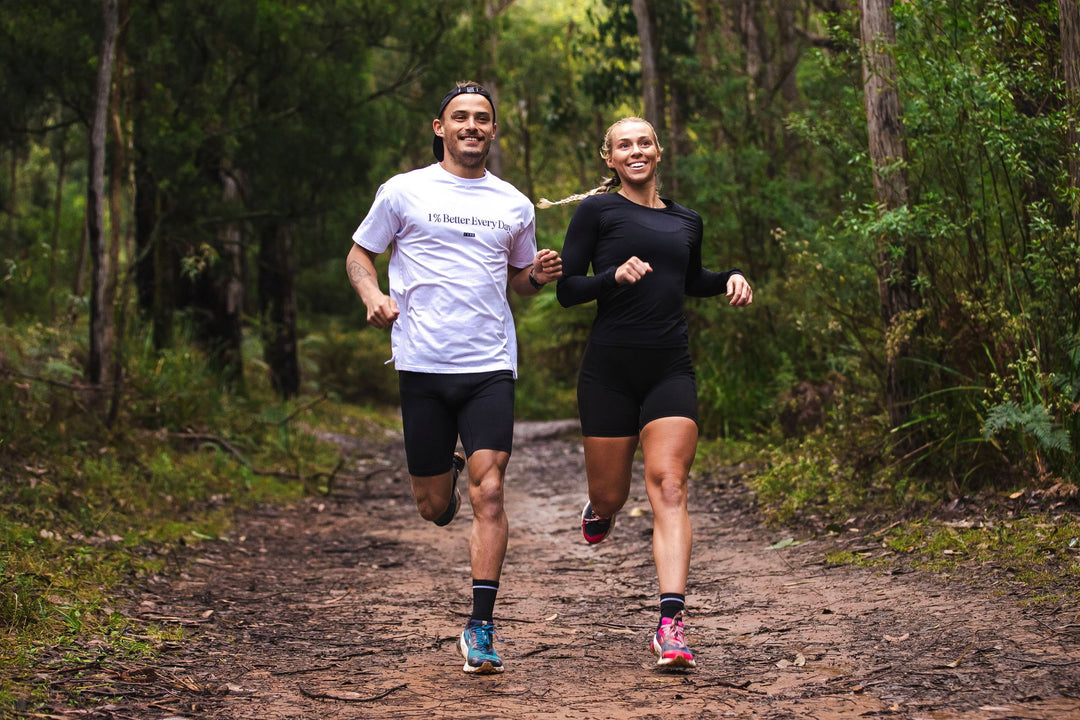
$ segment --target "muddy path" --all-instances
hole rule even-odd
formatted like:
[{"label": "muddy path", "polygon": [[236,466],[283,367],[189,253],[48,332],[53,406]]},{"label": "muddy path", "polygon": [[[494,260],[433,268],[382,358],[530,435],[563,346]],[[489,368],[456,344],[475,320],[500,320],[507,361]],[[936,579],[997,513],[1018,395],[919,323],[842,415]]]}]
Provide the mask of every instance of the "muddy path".
[{"label": "muddy path", "polygon": [[838,546],[874,553],[881,543],[869,530],[770,550],[784,535],[758,525],[735,468],[723,476],[693,476],[695,548],[688,599],[687,638],[699,661],[697,671],[658,672],[647,645],[656,617],[656,583],[650,548],[651,518],[638,471],[629,505],[609,541],[594,548],[583,543],[577,524],[583,498],[583,462],[575,434],[562,424],[522,424],[508,476],[510,545],[495,617],[505,641],[497,646],[508,670],[500,676],[465,675],[454,644],[471,607],[467,545],[471,514],[467,500],[454,524],[440,529],[419,520],[409,493],[398,437],[349,446],[357,476],[337,482],[331,494],[283,508],[264,508],[242,515],[227,540],[202,543],[176,569],[133,588],[129,615],[184,630],[154,667],[130,668],[110,680],[124,696],[98,711],[102,717],[249,719],[350,718],[814,718],[1080,718],[1080,619],[1078,609],[1049,611],[1026,607],[1003,580],[976,571],[962,577],[829,566],[825,551]]}]

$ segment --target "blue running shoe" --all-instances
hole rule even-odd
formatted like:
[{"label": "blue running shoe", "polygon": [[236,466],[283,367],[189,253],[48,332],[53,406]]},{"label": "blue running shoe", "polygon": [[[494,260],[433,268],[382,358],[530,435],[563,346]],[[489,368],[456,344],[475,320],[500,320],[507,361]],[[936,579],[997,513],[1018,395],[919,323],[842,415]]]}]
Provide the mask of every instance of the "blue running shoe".
[{"label": "blue running shoe", "polygon": [[459,645],[459,650],[466,661],[463,670],[468,673],[487,674],[501,673],[505,670],[503,664],[493,647],[494,638],[499,636],[492,622],[484,622],[470,619],[460,638]]},{"label": "blue running shoe", "polygon": [[596,544],[601,542],[607,537],[614,525],[615,518],[613,516],[609,518],[603,518],[596,514],[592,509],[591,502],[587,502],[582,512],[581,519],[582,532],[586,541],[591,544]]},{"label": "blue running shoe", "polygon": [[447,508],[439,517],[434,520],[434,524],[441,527],[449,524],[454,518],[460,506],[461,496],[456,486],[459,473],[465,468],[466,461],[463,455],[455,453],[452,458],[452,476],[451,497],[450,502]]}]

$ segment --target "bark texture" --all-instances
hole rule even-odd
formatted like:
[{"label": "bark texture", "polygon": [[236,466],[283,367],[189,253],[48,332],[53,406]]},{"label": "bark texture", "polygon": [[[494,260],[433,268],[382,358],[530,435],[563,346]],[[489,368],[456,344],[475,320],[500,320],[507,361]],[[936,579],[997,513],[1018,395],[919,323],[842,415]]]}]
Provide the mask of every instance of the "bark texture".
[{"label": "bark texture", "polygon": [[113,339],[113,307],[107,296],[111,273],[116,271],[110,267],[104,226],[106,137],[113,64],[118,27],[118,0],[103,0],[103,29],[90,132],[89,170],[87,197],[87,226],[92,266],[92,282],[90,298],[90,349],[87,368],[87,378],[93,385],[99,385],[105,376]]},{"label": "bark texture", "polygon": [[[895,28],[892,13],[892,0],[859,0],[860,30],[863,53],[864,100],[868,126],[869,149],[873,167],[873,181],[876,198],[883,211],[895,210],[908,205],[907,149],[904,137],[900,98],[895,84],[896,66],[891,50],[895,42]],[[917,268],[915,244],[910,238],[882,235],[877,238],[877,272],[880,305],[886,340],[885,402],[893,428],[902,427],[908,418],[915,387],[904,366],[910,354],[911,329],[901,322],[906,314],[918,308],[919,300],[913,286]],[[896,450],[902,454],[915,443],[901,437]]]}]

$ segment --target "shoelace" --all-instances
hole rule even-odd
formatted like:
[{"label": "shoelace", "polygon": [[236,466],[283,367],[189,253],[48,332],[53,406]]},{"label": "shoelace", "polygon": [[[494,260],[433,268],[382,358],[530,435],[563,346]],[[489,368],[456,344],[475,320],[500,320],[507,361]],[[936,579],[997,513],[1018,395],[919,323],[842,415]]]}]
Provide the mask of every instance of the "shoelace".
[{"label": "shoelace", "polygon": [[606,523],[610,521],[610,518],[605,519],[598,515],[595,511],[590,508],[590,513],[585,519],[585,523]]},{"label": "shoelace", "polygon": [[679,648],[687,648],[684,638],[684,628],[682,622],[683,613],[679,611],[669,625],[661,625],[660,632],[661,645],[674,645]]},{"label": "shoelace", "polygon": [[487,654],[494,653],[493,642],[495,638],[501,642],[505,640],[504,639],[493,623],[467,628],[472,638],[474,646],[481,652]]}]

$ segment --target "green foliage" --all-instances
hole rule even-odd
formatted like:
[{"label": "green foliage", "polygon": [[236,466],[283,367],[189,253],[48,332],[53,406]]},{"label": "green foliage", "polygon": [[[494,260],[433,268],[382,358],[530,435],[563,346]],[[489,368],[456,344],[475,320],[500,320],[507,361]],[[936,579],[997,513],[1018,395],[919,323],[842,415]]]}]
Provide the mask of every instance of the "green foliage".
[{"label": "green foliage", "polygon": [[389,406],[398,403],[397,376],[392,365],[386,365],[391,356],[390,333],[367,327],[360,331],[352,327],[342,327],[337,322],[327,322],[319,329],[308,332],[301,343],[306,382],[311,391],[326,392],[343,401],[368,406]]},{"label": "green foliage", "polygon": [[577,372],[595,311],[593,305],[583,305],[568,309],[561,309],[552,288],[524,301],[516,300],[517,331],[519,342],[519,374],[516,386],[515,412],[518,417],[532,419],[571,418],[577,416],[576,391]]},{"label": "green foliage", "polygon": [[1045,406],[1040,404],[1024,409],[1011,400],[1003,404],[990,408],[984,426],[984,435],[988,439],[1007,429],[1017,429],[1034,438],[1044,450],[1071,453],[1071,445],[1068,433],[1054,422],[1053,418]]},{"label": "green foliage", "polygon": [[893,469],[883,465],[877,431],[873,426],[849,429],[844,437],[834,423],[827,431],[778,444],[766,452],[766,467],[749,479],[749,485],[753,488],[762,511],[769,521],[783,524],[796,522],[819,529],[837,521],[842,522],[860,507],[871,506],[893,507],[910,499],[906,493],[915,489]]}]

